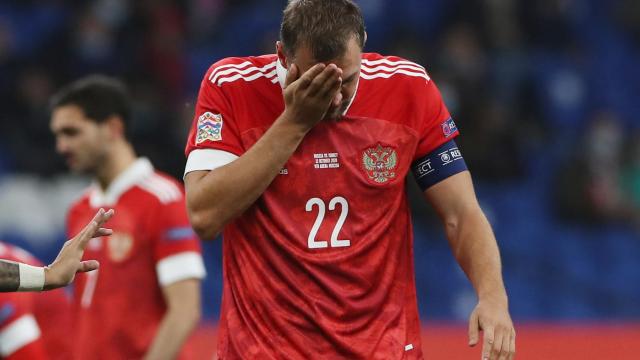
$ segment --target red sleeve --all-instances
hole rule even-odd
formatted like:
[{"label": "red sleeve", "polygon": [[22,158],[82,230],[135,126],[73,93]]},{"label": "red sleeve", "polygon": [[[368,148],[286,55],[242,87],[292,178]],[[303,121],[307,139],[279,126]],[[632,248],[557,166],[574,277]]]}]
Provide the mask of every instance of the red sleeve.
[{"label": "red sleeve", "polygon": [[166,204],[160,204],[161,209],[158,213],[157,222],[158,233],[155,239],[154,254],[155,261],[157,262],[169,256],[182,252],[189,251],[201,253],[201,249],[200,244],[187,218],[184,197],[183,199]]},{"label": "red sleeve", "polygon": [[45,354],[40,329],[36,320],[32,312],[33,308],[33,294],[25,293],[2,293],[0,296],[0,357],[4,359],[41,359],[45,358]]},{"label": "red sleeve", "polygon": [[159,283],[164,286],[177,281],[190,278],[202,279],[205,275],[204,263],[201,256],[201,249],[199,240],[196,236],[187,218],[184,196],[180,200],[165,204],[161,204],[155,220],[157,233],[154,239],[154,256]]},{"label": "red sleeve", "polygon": [[199,92],[192,126],[189,133],[185,151],[187,157],[195,149],[213,149],[227,151],[239,156],[244,152],[239,133],[240,133],[233,115],[232,107],[228,96],[221,87],[209,80],[224,71],[228,71],[230,67],[237,66],[239,59],[225,59],[211,66],[203,78]]},{"label": "red sleeve", "polygon": [[420,135],[420,139],[413,160],[423,157],[444,143],[453,139],[459,134],[458,130],[443,101],[440,92],[432,79],[424,83],[423,89],[417,94],[422,98],[419,102],[418,121],[418,127]]}]

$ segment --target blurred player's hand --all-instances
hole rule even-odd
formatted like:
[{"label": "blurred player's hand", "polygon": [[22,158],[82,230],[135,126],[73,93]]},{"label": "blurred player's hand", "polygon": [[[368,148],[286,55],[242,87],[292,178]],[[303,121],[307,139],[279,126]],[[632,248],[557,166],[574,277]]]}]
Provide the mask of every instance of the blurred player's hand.
[{"label": "blurred player's hand", "polygon": [[113,230],[100,227],[114,215],[114,209],[105,212],[105,209],[100,209],[89,224],[87,224],[83,230],[72,239],[66,241],[57,257],[51,265],[45,267],[45,282],[44,289],[47,290],[66,286],[72,282],[77,272],[86,272],[94,270],[99,267],[99,263],[95,260],[82,261],[84,250],[89,241],[93,238],[111,235]]},{"label": "blurred player's hand", "polygon": [[284,91],[285,111],[291,115],[290,119],[295,122],[304,126],[307,130],[310,129],[323,118],[332,104],[336,106],[340,105],[342,98],[341,92],[342,80],[342,70],[334,64],[327,65],[320,63],[315,65],[300,76],[300,71],[296,64],[291,65],[286,78]]},{"label": "blurred player's hand", "polygon": [[515,330],[508,311],[508,307],[504,301],[481,300],[471,314],[469,322],[469,346],[475,346],[479,340],[479,331],[482,330],[484,335],[482,354],[482,360],[510,360],[514,358],[515,354]]}]

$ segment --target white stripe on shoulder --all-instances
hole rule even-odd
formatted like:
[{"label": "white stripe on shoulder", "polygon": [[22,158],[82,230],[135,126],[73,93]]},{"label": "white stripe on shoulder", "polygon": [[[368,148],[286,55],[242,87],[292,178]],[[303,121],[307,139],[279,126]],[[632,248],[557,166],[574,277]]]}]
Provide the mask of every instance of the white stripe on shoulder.
[{"label": "white stripe on shoulder", "polygon": [[241,79],[247,82],[253,81],[259,78],[264,77],[271,80],[275,77],[277,73],[275,69],[267,74],[259,72],[250,76],[244,76],[241,74],[237,74],[233,76],[227,77],[223,77],[218,80],[216,84],[219,86],[226,82],[233,82]]},{"label": "white stripe on shoulder", "polygon": [[250,61],[246,61],[239,64],[228,64],[219,66],[214,69],[211,73],[208,78],[210,81],[215,75],[215,74],[223,69],[232,68],[241,69],[253,64],[254,63],[248,62]]},{"label": "white stripe on shoulder", "polygon": [[276,65],[274,61],[273,63],[267,65],[263,67],[259,68],[255,66],[250,66],[243,70],[236,68],[232,68],[224,70],[217,72],[213,77],[209,78],[212,83],[216,83],[220,77],[224,77],[228,75],[236,73],[238,74],[245,75],[255,71],[266,74],[269,69],[275,68]]},{"label": "white stripe on shoulder", "polygon": [[391,60],[384,58],[383,59],[375,60],[362,59],[362,64],[366,65],[371,66],[382,64],[391,65],[391,66],[402,65],[409,65],[413,66],[418,67],[424,70],[424,67],[416,63],[410,61],[404,60],[391,61]]},{"label": "white stripe on shoulder", "polygon": [[417,67],[412,65],[399,65],[388,67],[383,65],[372,67],[366,65],[362,65],[361,68],[364,71],[371,73],[380,72],[384,71],[389,72],[395,71],[399,69],[404,69],[420,73],[426,73],[426,71],[422,68]]},{"label": "white stripe on shoulder", "polygon": [[426,73],[422,72],[415,72],[402,69],[399,69],[392,72],[393,73],[388,73],[380,72],[372,74],[367,74],[361,71],[360,78],[367,80],[378,78],[389,78],[395,75],[400,74],[416,77],[424,78],[427,82],[430,81],[430,77]]},{"label": "white stripe on shoulder", "polygon": [[173,183],[168,180],[163,178],[156,174],[147,177],[142,181],[138,185],[144,190],[150,193],[160,200],[161,203],[165,204],[180,200],[182,198],[182,194],[179,188]]},{"label": "white stripe on shoulder", "polygon": [[33,315],[27,314],[20,317],[12,322],[0,331],[0,355],[2,358],[6,358],[23,347],[39,339],[41,335],[40,329]]}]

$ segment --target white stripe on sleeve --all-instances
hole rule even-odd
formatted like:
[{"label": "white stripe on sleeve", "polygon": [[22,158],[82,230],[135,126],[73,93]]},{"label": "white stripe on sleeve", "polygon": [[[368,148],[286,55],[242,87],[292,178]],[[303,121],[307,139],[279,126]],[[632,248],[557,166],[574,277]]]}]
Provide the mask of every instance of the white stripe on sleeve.
[{"label": "white stripe on sleeve", "polygon": [[40,329],[34,317],[30,314],[26,314],[15,320],[0,331],[0,355],[4,358],[9,356],[21,348],[39,339],[41,334]]},{"label": "white stripe on sleeve", "polygon": [[196,279],[202,279],[206,276],[206,272],[201,254],[189,251],[175,254],[162,259],[156,265],[156,270],[159,284],[163,287],[182,280],[195,278]]},{"label": "white stripe on sleeve", "polygon": [[189,154],[185,168],[185,175],[190,172],[195,171],[208,170],[210,171],[228,164],[232,162],[238,158],[238,156],[232,153],[221,150],[213,149],[196,149]]}]

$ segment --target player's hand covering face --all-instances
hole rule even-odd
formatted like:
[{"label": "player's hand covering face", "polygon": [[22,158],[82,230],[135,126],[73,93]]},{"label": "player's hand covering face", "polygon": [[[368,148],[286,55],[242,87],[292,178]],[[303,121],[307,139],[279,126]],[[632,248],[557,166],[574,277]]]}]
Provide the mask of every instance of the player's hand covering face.
[{"label": "player's hand covering face", "polygon": [[[328,107],[324,108],[321,119],[335,119],[341,117],[347,109],[355,94],[359,78],[362,50],[354,36],[347,44],[345,53],[341,56],[328,62],[320,63],[314,58],[307,46],[301,46],[297,51],[294,59],[286,60],[290,65],[286,85],[293,84],[299,80],[303,80],[301,87],[309,87],[311,94],[323,96],[331,96],[330,100],[323,98],[323,101],[328,101]],[[287,104],[287,92],[285,87],[285,103]],[[338,72],[333,69],[334,65]]]},{"label": "player's hand covering face", "polygon": [[91,239],[98,237],[112,235],[112,230],[100,227],[114,215],[114,209],[105,212],[105,209],[100,209],[89,224],[87,224],[83,230],[73,238],[65,242],[65,243],[57,257],[52,264],[45,268],[45,290],[66,286],[72,282],[77,272],[86,272],[95,270],[99,267],[99,263],[95,260],[82,261],[84,250]]}]

